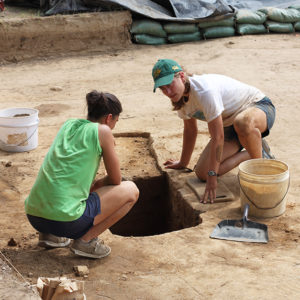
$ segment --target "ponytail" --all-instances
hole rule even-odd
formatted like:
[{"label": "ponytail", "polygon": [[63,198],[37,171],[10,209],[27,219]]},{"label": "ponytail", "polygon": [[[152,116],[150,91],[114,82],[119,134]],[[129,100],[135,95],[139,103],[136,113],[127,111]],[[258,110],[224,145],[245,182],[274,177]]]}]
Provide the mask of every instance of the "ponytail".
[{"label": "ponytail", "polygon": [[96,122],[97,121],[102,117],[107,115],[110,114],[114,117],[118,115],[122,112],[122,106],[120,102],[117,97],[112,94],[108,93],[99,92],[95,90],[92,91],[86,95],[86,101],[88,109],[88,113],[87,118],[88,120]]}]

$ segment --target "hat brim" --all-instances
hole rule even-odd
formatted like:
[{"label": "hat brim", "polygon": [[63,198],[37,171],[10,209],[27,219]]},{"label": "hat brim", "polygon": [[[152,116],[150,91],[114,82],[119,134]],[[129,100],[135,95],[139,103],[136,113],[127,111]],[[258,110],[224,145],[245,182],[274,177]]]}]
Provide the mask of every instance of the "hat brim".
[{"label": "hat brim", "polygon": [[159,78],[156,80],[155,81],[153,92],[155,92],[157,88],[161,86],[170,84],[173,81],[174,77],[174,73],[167,75],[161,78]]}]

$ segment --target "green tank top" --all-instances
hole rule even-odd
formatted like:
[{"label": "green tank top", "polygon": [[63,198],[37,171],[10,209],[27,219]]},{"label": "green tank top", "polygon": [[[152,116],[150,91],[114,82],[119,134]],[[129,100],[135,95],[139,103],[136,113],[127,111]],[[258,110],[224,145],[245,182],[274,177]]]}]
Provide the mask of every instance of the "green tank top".
[{"label": "green tank top", "polygon": [[25,210],[27,214],[40,217],[51,220],[62,221],[72,221],[78,219],[84,212],[86,205],[85,201],[89,195],[90,188],[98,170],[102,153],[98,136],[98,123],[94,123],[83,119],[70,119],[63,124],[48,152],[39,171],[38,175],[29,195],[25,201]]}]

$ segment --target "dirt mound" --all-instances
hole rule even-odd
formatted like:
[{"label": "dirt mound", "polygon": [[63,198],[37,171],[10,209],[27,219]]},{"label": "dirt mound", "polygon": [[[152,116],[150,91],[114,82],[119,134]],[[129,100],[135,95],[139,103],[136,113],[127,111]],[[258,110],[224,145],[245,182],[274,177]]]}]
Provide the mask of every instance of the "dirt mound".
[{"label": "dirt mound", "polygon": [[117,12],[107,12],[71,15],[59,15],[48,17],[35,17],[22,19],[18,18],[5,18],[0,21],[0,39],[1,43],[0,54],[0,62],[15,62],[27,59],[48,57],[52,55],[69,55],[83,51],[90,52],[124,48],[131,44],[129,29],[132,21],[130,11],[119,11]]}]

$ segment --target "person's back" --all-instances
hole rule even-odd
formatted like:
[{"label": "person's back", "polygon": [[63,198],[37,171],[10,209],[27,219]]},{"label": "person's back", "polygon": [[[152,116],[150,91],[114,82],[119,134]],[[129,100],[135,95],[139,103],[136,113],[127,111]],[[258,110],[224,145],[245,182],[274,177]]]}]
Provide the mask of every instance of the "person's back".
[{"label": "person's back", "polygon": [[217,177],[233,169],[245,160],[259,158],[274,158],[264,137],[268,136],[275,120],[276,110],[271,100],[258,89],[234,79],[223,75],[211,74],[188,76],[177,62],[171,59],[159,59],[152,68],[152,75],[154,82],[153,93],[158,88],[170,99],[174,110],[178,112],[178,116],[183,120],[184,129],[181,155],[179,160],[169,159],[164,163],[166,168],[179,169],[186,168],[190,161],[195,145],[198,132],[197,120],[206,121],[210,138],[208,143],[202,152],[194,169],[199,180],[206,181],[206,187],[201,202],[205,203],[209,200],[212,204],[216,197]]},{"label": "person's back", "polygon": [[41,167],[35,183],[28,197],[25,201],[25,209],[27,214],[57,221],[72,221],[81,216],[86,207],[85,202],[89,194],[90,188],[97,172],[102,154],[102,150],[99,144],[98,133],[98,124],[85,119],[70,119],[63,124],[48,152]]},{"label": "person's back", "polygon": [[204,114],[206,121],[210,121],[215,118],[215,116],[221,113],[222,115],[224,126],[228,126],[232,125],[234,119],[237,114],[256,102],[265,97],[265,95],[257,88],[239,81],[230,77],[218,74],[205,74],[201,75],[194,75],[189,77],[190,85],[190,97],[189,102],[182,109],[183,112],[177,112],[181,118],[185,113],[186,110],[188,114],[189,112],[188,106],[195,102],[195,109],[199,104]]},{"label": "person's back", "polygon": [[[101,258],[109,255],[111,249],[98,238],[99,235],[118,221],[132,208],[139,196],[139,192],[135,184],[130,181],[121,181],[121,174],[119,160],[115,151],[115,143],[112,131],[118,121],[122,108],[120,101],[112,94],[93,91],[86,95],[88,111],[87,120],[77,119],[71,119],[65,122],[58,133],[44,160],[35,183],[25,203],[25,208],[29,222],[39,233],[39,246],[48,248],[65,247],[70,244],[70,239],[75,239],[70,249],[77,255],[94,258]],[[107,175],[94,182],[99,165],[102,156]]]}]

